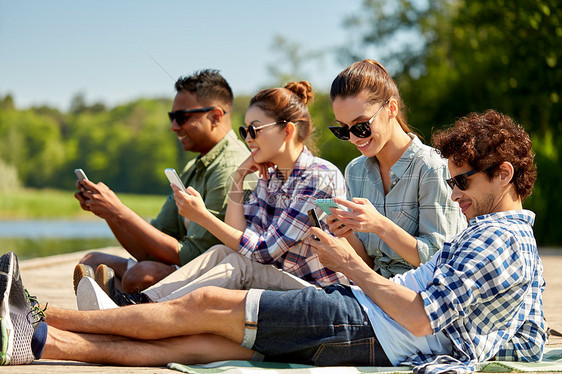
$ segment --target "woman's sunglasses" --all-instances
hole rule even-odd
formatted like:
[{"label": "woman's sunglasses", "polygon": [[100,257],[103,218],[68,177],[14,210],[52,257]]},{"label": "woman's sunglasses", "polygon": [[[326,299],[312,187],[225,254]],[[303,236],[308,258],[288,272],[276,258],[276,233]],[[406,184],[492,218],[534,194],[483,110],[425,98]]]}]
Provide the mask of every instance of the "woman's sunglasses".
[{"label": "woman's sunglasses", "polygon": [[350,140],[350,132],[354,135],[359,138],[368,138],[371,134],[371,124],[379,113],[383,108],[383,107],[390,102],[387,100],[375,113],[368,121],[358,123],[352,126],[349,126],[346,124],[335,119],[332,124],[337,124],[340,126],[330,126],[329,128],[332,133],[338,138],[342,140]]},{"label": "woman's sunglasses", "polygon": [[[201,113],[208,112],[216,108],[214,107],[203,107],[205,108],[189,109],[184,109],[171,112],[167,112],[171,123],[175,120],[178,125],[182,126],[190,119],[193,114],[197,113]],[[223,109],[223,113],[227,113],[224,111]]]},{"label": "woman's sunglasses", "polygon": [[278,121],[266,124],[259,127],[256,127],[252,125],[246,126],[248,127],[243,126],[239,127],[239,133],[242,139],[246,139],[247,135],[249,134],[252,139],[255,139],[260,131],[265,128],[268,127],[275,125],[284,124],[288,123],[288,121],[282,120],[283,121]]},{"label": "woman's sunglasses", "polygon": [[[479,171],[471,170],[467,172],[456,176],[449,179],[446,179],[446,183],[452,188],[450,189],[454,189],[454,186],[457,186],[460,190],[465,191],[468,187],[468,183],[467,178],[477,173]],[[483,172],[487,173],[497,166],[498,165],[493,165],[489,167],[482,171]]]}]

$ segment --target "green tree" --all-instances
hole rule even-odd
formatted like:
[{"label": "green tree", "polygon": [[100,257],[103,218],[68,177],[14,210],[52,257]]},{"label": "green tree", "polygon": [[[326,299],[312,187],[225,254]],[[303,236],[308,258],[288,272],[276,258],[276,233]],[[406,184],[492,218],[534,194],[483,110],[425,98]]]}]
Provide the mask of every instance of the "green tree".
[{"label": "green tree", "polygon": [[33,110],[18,111],[14,109],[1,109],[0,114],[0,158],[17,169],[18,177],[25,185],[35,187],[45,187],[51,183],[58,167],[64,162],[64,153],[60,130],[58,123],[49,117],[39,115]]},{"label": "green tree", "polygon": [[315,50],[305,50],[299,42],[292,42],[280,35],[275,35],[272,44],[271,49],[276,57],[274,62],[267,65],[267,69],[273,79],[272,86],[282,86],[291,81],[297,81],[306,80],[307,72],[310,66],[314,66],[314,64],[324,57],[324,52]]}]

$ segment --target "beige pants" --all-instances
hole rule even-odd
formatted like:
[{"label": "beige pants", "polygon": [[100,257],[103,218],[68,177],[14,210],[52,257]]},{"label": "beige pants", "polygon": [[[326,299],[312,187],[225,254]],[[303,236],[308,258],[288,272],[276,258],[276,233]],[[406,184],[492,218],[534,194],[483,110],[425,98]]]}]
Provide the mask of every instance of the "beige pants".
[{"label": "beige pants", "polygon": [[207,286],[216,286],[231,289],[246,290],[252,288],[285,290],[300,289],[307,287],[315,287],[312,284],[270,265],[261,264],[241,255],[233,250],[223,245],[215,245],[193,260],[143,292],[152,301],[164,301],[178,298],[196,289]]}]

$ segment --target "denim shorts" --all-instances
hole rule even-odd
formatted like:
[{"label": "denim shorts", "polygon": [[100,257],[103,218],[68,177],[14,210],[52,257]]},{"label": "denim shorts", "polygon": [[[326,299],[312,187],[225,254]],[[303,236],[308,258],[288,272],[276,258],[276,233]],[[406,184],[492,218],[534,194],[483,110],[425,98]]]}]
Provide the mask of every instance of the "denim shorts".
[{"label": "denim shorts", "polygon": [[265,361],[301,363],[318,366],[350,365],[361,366],[392,366],[373,331],[366,314],[347,286],[337,284],[323,289],[311,287],[289,291],[274,291],[250,290],[246,299],[246,327],[243,346],[259,352]]}]

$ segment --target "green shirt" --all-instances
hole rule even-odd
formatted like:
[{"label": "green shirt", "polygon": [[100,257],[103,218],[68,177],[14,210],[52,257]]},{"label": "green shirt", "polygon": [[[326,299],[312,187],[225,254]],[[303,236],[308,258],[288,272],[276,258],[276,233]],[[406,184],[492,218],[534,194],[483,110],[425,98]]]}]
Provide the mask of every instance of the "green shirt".
[{"label": "green shirt", "polygon": [[[188,162],[179,176],[186,186],[191,186],[200,193],[208,210],[220,219],[224,221],[230,188],[232,184],[232,176],[238,167],[250,154],[246,146],[236,136],[231,129],[228,134],[204,156],[200,156]],[[184,265],[207,250],[212,246],[221,243],[208,230],[195,222],[189,222],[187,229],[184,217],[180,216],[172,193],[167,199],[157,217],[150,223],[161,231],[179,240],[179,250],[180,264]]]}]

